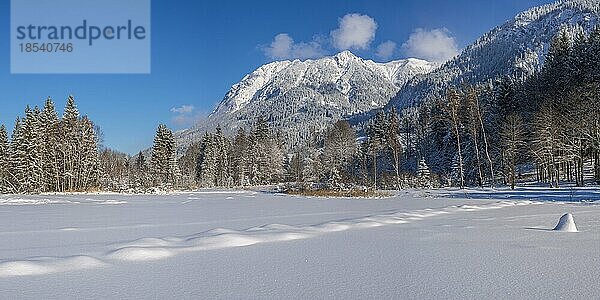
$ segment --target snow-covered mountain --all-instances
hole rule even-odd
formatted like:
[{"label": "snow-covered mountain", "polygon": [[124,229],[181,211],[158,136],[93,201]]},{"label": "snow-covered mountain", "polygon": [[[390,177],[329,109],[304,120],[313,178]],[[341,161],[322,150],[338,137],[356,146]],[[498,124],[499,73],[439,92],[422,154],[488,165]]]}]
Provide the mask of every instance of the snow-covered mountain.
[{"label": "snow-covered mountain", "polygon": [[233,86],[209,117],[200,124],[190,129],[178,133],[178,139],[182,145],[198,139],[206,131],[221,126],[226,133],[235,133],[239,127],[248,128],[259,116],[267,119],[271,126],[282,133],[288,145],[303,141],[315,131],[320,131],[341,118],[383,107],[399,90],[407,81],[416,75],[428,73],[436,67],[433,63],[417,59],[398,60],[386,63],[378,63],[360,58],[348,51],[344,51],[334,56],[315,60],[280,61],[267,64],[247,75],[238,83]]},{"label": "snow-covered mountain", "polygon": [[402,108],[410,107],[442,95],[449,86],[465,83],[478,83],[506,75],[516,76],[521,78],[529,76],[538,70],[542,65],[550,43],[552,39],[562,26],[571,25],[573,30],[582,29],[587,32],[594,28],[599,22],[600,0],[564,0],[530,9],[519,14],[513,19],[500,26],[493,29],[464,50],[461,54],[430,73],[412,78],[387,105]]},{"label": "snow-covered mountain", "polygon": [[340,118],[353,116],[360,122],[369,116],[369,112],[384,106],[403,108],[414,106],[443,95],[448,87],[468,83],[480,83],[507,75],[525,78],[535,73],[542,66],[551,40],[563,26],[570,25],[573,30],[589,31],[599,24],[600,0],[561,0],[554,3],[532,8],[519,14],[504,24],[493,29],[464,50],[455,58],[438,67],[431,63],[416,59],[399,60],[387,63],[378,63],[360,58],[347,51],[317,60],[274,62],[263,66],[246,76],[238,83],[234,85],[210,116],[200,124],[177,134],[180,144],[185,145],[194,140],[198,140],[204,132],[221,126],[225,132],[232,133],[241,127],[247,128],[259,117],[264,117],[276,129],[281,131],[287,144],[292,145],[309,138],[313,132],[322,130]]}]

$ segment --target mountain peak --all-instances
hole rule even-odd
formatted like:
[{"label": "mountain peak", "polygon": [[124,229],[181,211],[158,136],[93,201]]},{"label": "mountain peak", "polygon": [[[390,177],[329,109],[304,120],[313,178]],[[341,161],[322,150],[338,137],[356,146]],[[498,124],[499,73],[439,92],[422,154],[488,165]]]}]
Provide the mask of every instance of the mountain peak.
[{"label": "mountain peak", "polygon": [[340,52],[335,55],[337,57],[358,57],[349,50],[344,50]]},{"label": "mountain peak", "polygon": [[341,62],[346,62],[352,60],[361,59],[355,55],[350,51],[348,50],[343,50],[345,51],[340,52],[335,55],[334,54],[334,59]]}]

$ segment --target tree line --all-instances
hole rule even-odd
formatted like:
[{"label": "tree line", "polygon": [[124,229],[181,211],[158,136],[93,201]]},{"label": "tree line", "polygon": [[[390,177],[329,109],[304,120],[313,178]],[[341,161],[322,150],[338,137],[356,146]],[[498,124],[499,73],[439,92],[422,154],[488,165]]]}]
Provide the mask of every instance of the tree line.
[{"label": "tree line", "polygon": [[205,134],[202,140],[191,145],[179,161],[183,184],[188,186],[211,187],[233,187],[256,186],[283,183],[305,184],[313,188],[347,189],[359,186],[396,187],[422,185],[431,186],[430,172],[424,160],[419,162],[419,171],[417,176],[405,171],[405,163],[400,132],[400,121],[394,109],[388,113],[380,112],[374,122],[368,126],[366,138],[361,138],[359,132],[346,121],[338,121],[324,132],[315,132],[310,142],[287,152],[280,134],[272,130],[264,118],[258,118],[250,130],[240,129],[234,137],[226,137],[219,127],[215,132]]},{"label": "tree line", "polygon": [[5,125],[0,126],[0,193],[31,193],[103,190],[145,192],[155,189],[172,189],[206,187],[240,187],[290,183],[311,187],[343,190],[361,187],[400,189],[410,187],[518,185],[519,180],[538,181],[557,187],[566,181],[581,186],[587,183],[600,182],[600,33],[600,27],[588,34],[576,26],[564,26],[553,40],[543,65],[535,75],[526,77],[506,76],[476,85],[466,85],[450,88],[436,100],[399,111],[393,109],[377,111],[367,123],[355,124],[342,120],[321,131],[314,131],[306,143],[291,148],[280,132],[274,131],[266,120],[260,117],[247,129],[242,127],[234,136],[226,136],[220,128],[205,134],[201,140],[193,143],[180,157],[173,132],[164,125],[158,125],[152,149],[131,156],[102,147],[102,133],[87,116],[81,116],[71,95],[67,100],[64,112],[60,118],[51,99],[47,100],[43,109],[26,107],[24,116],[17,118],[10,139]]},{"label": "tree line", "polygon": [[563,182],[571,182],[578,186],[593,182],[600,183],[600,123],[600,26],[587,35],[579,26],[564,26],[551,43],[544,65],[535,75],[525,78],[507,76],[475,86],[462,86],[449,89],[444,97],[419,107],[409,120],[421,152],[436,173],[455,186],[507,184],[514,188],[519,179],[541,182],[557,187]]},{"label": "tree line", "polygon": [[398,189],[408,187],[463,186],[485,186],[508,185],[514,188],[519,180],[542,182],[557,187],[563,182],[571,182],[579,186],[589,182],[600,182],[600,98],[600,64],[598,60],[600,51],[600,29],[587,34],[578,26],[564,26],[553,40],[544,64],[535,75],[528,77],[506,76],[476,85],[466,85],[450,88],[436,100],[398,112],[394,109],[380,110],[365,124],[351,124],[342,119],[323,131],[315,131],[307,142],[296,147],[286,147],[282,135],[270,129],[266,121],[259,117],[249,131],[242,129],[233,137],[226,137],[219,127],[215,132],[205,134],[201,141],[194,143],[178,161],[179,183],[186,186],[203,187],[238,187],[285,183],[297,183],[332,189],[349,189],[357,186]]},{"label": "tree line", "polygon": [[43,108],[34,107],[33,109],[28,106],[25,110],[25,116],[17,118],[10,139],[5,125],[0,125],[0,192],[5,193],[30,193],[80,191],[92,190],[99,188],[100,170],[100,163],[98,153],[98,145],[99,137],[94,123],[87,116],[80,116],[73,97],[69,95],[62,117],[59,118],[52,100],[48,97]]}]

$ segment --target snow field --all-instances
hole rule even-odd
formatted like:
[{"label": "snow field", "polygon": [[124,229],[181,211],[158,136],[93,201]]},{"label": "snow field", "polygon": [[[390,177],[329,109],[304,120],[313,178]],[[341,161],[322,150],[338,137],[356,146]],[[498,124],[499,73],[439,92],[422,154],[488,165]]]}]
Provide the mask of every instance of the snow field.
[{"label": "snow field", "polygon": [[[336,221],[331,221],[315,225],[301,226],[294,226],[282,224],[270,224],[243,230],[236,230],[219,228],[192,235],[180,237],[173,236],[163,237],[146,237],[131,241],[110,245],[113,249],[97,257],[83,254],[65,257],[52,257],[28,259],[16,261],[5,261],[0,263],[0,277],[36,275],[54,273],[82,269],[101,267],[120,261],[150,261],[168,258],[181,253],[190,252],[249,246],[262,243],[270,243],[304,239],[335,232],[409,223],[440,215],[517,206],[539,204],[539,202],[527,201],[500,201],[492,204],[451,206],[439,209],[425,209],[408,212],[400,211],[386,214],[367,216],[360,218]],[[77,230],[72,228],[62,230]]]},{"label": "snow field", "polygon": [[[600,227],[600,192],[590,188],[568,191],[537,188],[526,188],[519,190],[407,190],[385,199],[318,198],[251,192],[206,191],[163,195],[86,195],[0,196],[0,199],[15,198],[26,200],[61,200],[55,203],[22,205],[17,204],[0,206],[0,289],[6,298],[33,299],[136,299],[145,298],[210,299],[355,298],[399,299],[530,298],[594,298],[600,291],[593,282],[600,274],[596,252]],[[567,212],[573,213],[580,231],[576,234],[565,234],[553,230],[559,217]],[[108,200],[123,201],[121,205],[102,205]],[[557,201],[561,199],[580,202]]]}]

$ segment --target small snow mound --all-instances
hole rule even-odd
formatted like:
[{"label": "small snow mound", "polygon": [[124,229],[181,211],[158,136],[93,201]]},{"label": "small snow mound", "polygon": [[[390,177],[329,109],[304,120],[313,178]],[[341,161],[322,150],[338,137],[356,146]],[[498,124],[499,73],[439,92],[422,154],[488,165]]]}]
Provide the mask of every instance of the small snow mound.
[{"label": "small snow mound", "polygon": [[65,227],[63,228],[59,228],[60,231],[77,231],[81,229],[74,227]]},{"label": "small snow mound", "polygon": [[142,238],[128,243],[120,244],[122,248],[131,247],[154,247],[169,246],[170,244],[167,240],[159,238]]},{"label": "small snow mound", "polygon": [[578,232],[573,216],[570,213],[566,213],[568,214],[565,214],[560,218],[558,223],[553,230],[555,231],[568,232]]},{"label": "small snow mound", "polygon": [[0,278],[5,277],[40,275],[56,273],[75,270],[97,268],[106,265],[101,261],[93,257],[81,255],[83,256],[63,257],[51,257],[28,260],[14,261],[8,261],[0,263]]},{"label": "small snow mound", "polygon": [[126,247],[114,251],[108,255],[108,257],[115,260],[130,261],[149,261],[162,259],[170,257],[174,255],[174,253],[168,249],[157,247],[153,248],[135,247]]}]

